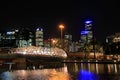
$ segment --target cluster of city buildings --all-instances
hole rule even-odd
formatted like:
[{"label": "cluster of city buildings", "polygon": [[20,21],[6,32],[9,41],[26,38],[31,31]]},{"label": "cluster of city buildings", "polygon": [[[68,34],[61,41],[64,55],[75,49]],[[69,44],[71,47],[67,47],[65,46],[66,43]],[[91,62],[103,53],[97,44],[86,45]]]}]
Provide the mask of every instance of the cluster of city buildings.
[{"label": "cluster of city buildings", "polygon": [[[41,27],[36,28],[35,31],[30,30],[25,28],[15,29],[13,29],[3,33],[0,33],[0,47],[5,49],[9,48],[20,47],[37,46],[46,47],[58,47],[63,49],[67,52],[77,52],[81,51],[79,52],[86,51],[95,51],[104,53],[103,44],[102,46],[97,44],[96,43],[94,35],[94,30],[92,26],[93,26],[92,21],[85,21],[85,28],[82,32],[81,30],[80,39],[78,42],[73,42],[72,39],[72,35],[70,34],[66,34],[62,36],[64,36],[63,39],[62,43],[60,38],[53,38],[46,40],[44,40],[44,29]],[[115,33],[117,34],[111,35],[106,37],[106,42],[109,46],[113,44],[113,43],[117,43],[117,46],[116,44],[119,54],[120,46],[120,33]],[[106,50],[107,52],[107,47]]]}]

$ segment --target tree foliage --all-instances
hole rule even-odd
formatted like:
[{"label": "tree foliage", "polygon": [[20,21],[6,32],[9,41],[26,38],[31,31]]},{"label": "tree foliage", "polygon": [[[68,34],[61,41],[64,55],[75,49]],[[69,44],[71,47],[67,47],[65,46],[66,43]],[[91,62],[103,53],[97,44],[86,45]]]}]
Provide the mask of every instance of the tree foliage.
[{"label": "tree foliage", "polygon": [[114,54],[120,54],[120,42],[115,42],[117,43],[112,43],[108,44],[108,43],[104,45],[104,50],[105,54],[111,55],[110,54],[116,55]]}]

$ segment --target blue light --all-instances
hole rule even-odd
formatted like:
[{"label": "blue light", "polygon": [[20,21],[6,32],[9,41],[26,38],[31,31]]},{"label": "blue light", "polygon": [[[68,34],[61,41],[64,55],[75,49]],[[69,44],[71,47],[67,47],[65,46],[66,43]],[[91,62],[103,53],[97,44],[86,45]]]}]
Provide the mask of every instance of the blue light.
[{"label": "blue light", "polygon": [[92,21],[85,21],[86,24],[88,24],[92,23]]},{"label": "blue light", "polygon": [[10,35],[15,34],[15,32],[14,31],[10,31],[5,34]]},{"label": "blue light", "polygon": [[88,34],[88,31],[81,31],[81,35],[85,35]]},{"label": "blue light", "polygon": [[98,80],[98,76],[88,71],[82,70],[78,73],[78,80]]}]

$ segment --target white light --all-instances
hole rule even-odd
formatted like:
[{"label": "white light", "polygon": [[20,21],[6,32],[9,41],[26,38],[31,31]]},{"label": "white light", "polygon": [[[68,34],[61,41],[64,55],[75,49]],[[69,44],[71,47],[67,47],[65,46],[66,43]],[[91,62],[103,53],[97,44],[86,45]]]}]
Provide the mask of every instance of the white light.
[{"label": "white light", "polygon": [[12,49],[10,50],[12,54],[14,51],[14,54],[23,54],[26,55],[24,54],[31,55],[47,55],[54,56],[63,57],[67,57],[67,55],[65,51],[61,49],[57,48],[50,48],[36,47],[33,46],[25,48],[20,48]]}]

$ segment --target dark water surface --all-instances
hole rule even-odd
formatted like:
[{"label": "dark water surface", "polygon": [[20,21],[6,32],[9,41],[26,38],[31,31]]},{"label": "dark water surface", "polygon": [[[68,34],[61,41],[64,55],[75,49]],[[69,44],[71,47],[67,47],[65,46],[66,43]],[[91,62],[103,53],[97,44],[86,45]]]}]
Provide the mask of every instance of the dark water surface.
[{"label": "dark water surface", "polygon": [[120,80],[120,64],[106,64],[90,63],[48,63],[44,64],[37,63],[33,64],[14,64],[11,66],[7,64],[2,65],[1,63],[0,67],[0,80]]}]

